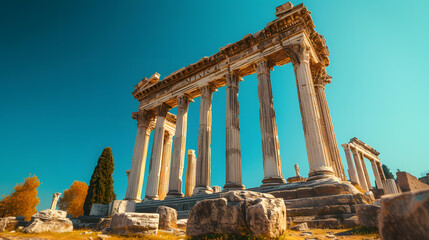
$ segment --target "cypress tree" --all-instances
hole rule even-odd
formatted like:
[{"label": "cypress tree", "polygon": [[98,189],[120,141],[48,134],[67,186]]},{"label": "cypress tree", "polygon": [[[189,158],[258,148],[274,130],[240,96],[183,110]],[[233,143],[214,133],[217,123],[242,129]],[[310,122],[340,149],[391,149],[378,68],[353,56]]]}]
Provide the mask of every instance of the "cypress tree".
[{"label": "cypress tree", "polygon": [[393,174],[387,166],[388,165],[382,164],[382,169],[387,180],[388,179],[395,179]]},{"label": "cypress tree", "polygon": [[90,183],[84,204],[84,214],[89,215],[93,203],[94,204],[108,204],[116,198],[113,188],[113,179],[112,175],[114,170],[114,165],[112,153],[112,149],[110,147],[106,147],[99,158],[97,164],[91,177]]}]

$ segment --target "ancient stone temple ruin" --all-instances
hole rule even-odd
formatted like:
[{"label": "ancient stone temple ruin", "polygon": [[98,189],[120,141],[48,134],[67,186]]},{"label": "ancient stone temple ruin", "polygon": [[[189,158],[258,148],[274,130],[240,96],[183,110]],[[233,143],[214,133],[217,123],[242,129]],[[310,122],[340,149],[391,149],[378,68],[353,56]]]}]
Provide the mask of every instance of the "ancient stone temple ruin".
[{"label": "ancient stone temple ruin", "polygon": [[[329,63],[329,53],[324,37],[316,31],[310,13],[302,3],[294,7],[290,2],[276,8],[275,19],[258,32],[244,36],[241,40],[223,47],[215,54],[174,72],[162,79],[158,73],[144,79],[136,85],[132,96],[140,102],[138,112],[133,113],[133,118],[137,120],[137,133],[125,199],[140,202],[150,134],[154,134],[147,185],[143,201],[137,204],[136,211],[151,211],[161,204],[175,208],[184,214],[194,205],[197,200],[220,197],[218,193],[213,193],[210,180],[211,172],[211,133],[212,97],[219,88],[226,87],[226,177],[223,191],[245,188],[242,177],[240,139],[238,91],[243,77],[252,74],[257,74],[258,88],[254,90],[260,101],[259,109],[264,178],[261,187],[252,188],[253,191],[269,192],[278,197],[283,197],[288,208],[288,212],[307,207],[315,209],[309,216],[314,217],[328,201],[336,206],[323,211],[334,214],[352,214],[358,192],[347,180],[342,163],[325,94],[325,86],[332,81],[326,70]],[[271,79],[270,73],[274,66],[281,66],[289,63],[293,65],[297,87],[309,167],[310,171],[306,182],[286,183],[282,172],[277,129],[271,82],[283,79]],[[198,145],[196,152],[196,162],[193,157],[194,151],[185,149],[187,134],[187,119],[188,105],[200,96],[200,107]],[[367,190],[367,172],[359,169],[348,171],[353,173],[352,180]],[[349,148],[372,158],[380,177],[379,160],[360,148],[359,144],[349,143]],[[184,161],[188,151],[188,161],[185,198],[182,188]],[[168,111],[177,106],[177,117]],[[316,200],[308,201],[297,201],[310,197]],[[194,178],[190,179],[187,174],[195,174]],[[303,212],[296,210],[297,216]],[[350,167],[349,154],[347,158]]]}]

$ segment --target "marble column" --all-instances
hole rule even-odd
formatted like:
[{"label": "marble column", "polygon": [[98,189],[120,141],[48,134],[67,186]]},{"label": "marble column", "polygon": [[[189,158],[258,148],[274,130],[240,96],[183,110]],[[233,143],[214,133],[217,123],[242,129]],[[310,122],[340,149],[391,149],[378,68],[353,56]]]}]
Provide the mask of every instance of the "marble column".
[{"label": "marble column", "polygon": [[161,105],[157,107],[157,114],[155,130],[152,146],[152,151],[150,161],[149,170],[149,174],[147,182],[147,186],[146,190],[145,199],[152,200],[159,199],[158,192],[159,181],[161,168],[163,148],[165,127],[165,119],[167,114],[171,107],[165,104],[161,104]]},{"label": "marble column", "polygon": [[379,172],[377,164],[375,160],[371,160],[371,164],[373,171],[377,186],[378,189],[383,189],[383,185],[382,182]]},{"label": "marble column", "polygon": [[187,95],[182,95],[177,98],[178,101],[177,112],[176,128],[175,139],[173,145],[173,154],[172,158],[169,184],[169,188],[168,192],[167,197],[183,197],[182,188],[182,180],[186,147],[187,125],[187,119],[189,102],[192,101]]},{"label": "marble column", "polygon": [[364,155],[361,152],[360,157],[361,161],[362,159],[362,165],[364,172],[368,188],[368,189],[372,189],[372,186],[368,171],[366,166],[365,159]]},{"label": "marble column", "polygon": [[211,151],[210,147],[211,141],[211,126],[212,118],[211,120],[212,108],[212,96],[215,89],[213,85],[207,85],[200,88],[201,93],[200,110],[199,126],[198,147],[197,159],[196,168],[196,186],[194,189],[194,193],[212,193],[213,191],[210,186],[211,162]]},{"label": "marble column", "polygon": [[387,179],[382,181],[384,192],[384,194],[394,194],[399,193],[397,186],[394,179]]},{"label": "marble column", "polygon": [[367,191],[369,190],[364,172],[362,164],[363,158],[362,160],[360,154],[356,149],[352,149],[353,156],[355,163],[359,179],[359,183],[362,188],[363,189]]},{"label": "marble column", "polygon": [[165,198],[168,191],[170,172],[171,155],[173,134],[165,130],[163,149],[162,155],[162,159],[159,184],[158,191],[159,200],[163,200]]},{"label": "marble column", "polygon": [[379,161],[375,164],[377,164],[380,177],[382,181],[385,180],[386,180],[386,178],[383,170],[382,165],[380,161]]},{"label": "marble column", "polygon": [[263,59],[255,64],[258,82],[258,94],[260,105],[259,111],[260,117],[262,147],[263,159],[264,178],[262,181],[262,186],[281,184],[286,182],[282,174],[281,162],[280,155],[278,135],[275,114],[273,103],[273,97],[270,76],[270,70],[267,59]]},{"label": "marble column", "polygon": [[195,185],[196,175],[196,162],[195,151],[190,149],[191,150],[188,150],[187,162],[186,181],[185,192],[185,196],[192,196]]},{"label": "marble column", "polygon": [[323,140],[322,129],[319,109],[310,68],[310,55],[309,51],[306,47],[302,46],[297,50],[297,59],[293,61],[293,65],[296,78],[300,108],[301,112],[308,159],[310,167],[309,180],[334,176],[334,172],[329,162],[327,150],[324,145]]},{"label": "marble column", "polygon": [[356,170],[354,166],[355,164],[353,163],[352,156],[350,148],[348,144],[344,144],[342,145],[343,147],[345,152],[348,168],[348,172],[350,179],[351,182],[356,183],[360,185],[360,184]]},{"label": "marble column", "polygon": [[[344,167],[342,163],[335,134],[329,109],[325,93],[325,86],[326,82],[322,80],[320,84],[315,84],[315,90],[317,101],[318,101],[321,115],[321,122],[323,125],[324,134],[326,141],[325,141],[328,153],[330,157],[332,167],[337,177],[345,182],[347,180],[344,171]],[[331,78],[326,75],[321,78]]]},{"label": "marble column", "polygon": [[130,171],[128,179],[128,184],[126,193],[125,200],[137,201],[141,201],[141,196],[143,184],[147,153],[149,140],[151,129],[150,123],[154,121],[155,116],[153,111],[147,111],[145,110],[137,112],[133,113],[133,119],[137,119],[137,134],[135,142]]},{"label": "marble column", "polygon": [[239,115],[238,88],[240,77],[234,73],[231,73],[226,76],[226,83],[227,87],[226,92],[226,157],[226,183],[224,186],[224,190],[240,189],[244,189],[244,185],[242,183],[241,151],[240,138]]}]

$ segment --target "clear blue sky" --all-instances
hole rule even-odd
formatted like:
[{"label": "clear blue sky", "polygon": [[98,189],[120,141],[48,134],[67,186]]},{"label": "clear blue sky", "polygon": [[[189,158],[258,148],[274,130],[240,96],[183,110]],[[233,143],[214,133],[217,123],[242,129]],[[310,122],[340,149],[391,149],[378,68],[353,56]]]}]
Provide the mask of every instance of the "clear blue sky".
[{"label": "clear blue sky", "polygon": [[[94,167],[104,147],[112,147],[115,161],[114,188],[120,200],[124,197],[127,183],[125,171],[130,168],[137,123],[131,119],[131,112],[137,111],[138,103],[131,95],[135,85],[143,78],[158,72],[162,78],[172,72],[213,54],[221,47],[239,40],[247,34],[258,31],[275,18],[275,8],[285,1],[234,1],[228,0],[206,1],[21,1],[3,0],[0,4],[0,194],[8,194],[18,182],[22,182],[31,172],[43,181],[39,189],[40,210],[48,208],[53,192],[62,192],[75,180],[89,182]],[[325,89],[339,145],[356,136],[380,152],[381,161],[389,166],[394,173],[398,168],[418,176],[429,167],[427,152],[429,105],[428,95],[429,87],[427,74],[429,46],[429,1],[304,1],[311,12],[317,31],[325,36],[330,52],[331,65],[327,68],[334,81]],[[296,88],[291,64],[275,68],[271,75],[278,128],[284,178],[294,175],[293,164],[298,163],[303,174],[309,174]],[[248,76],[240,85],[240,120],[242,144],[243,183],[248,187],[259,186],[263,177],[256,76]],[[214,94],[212,134],[212,185],[223,186],[225,181],[225,88]],[[189,108],[187,149],[197,149],[199,98]],[[340,147],[343,162],[346,167],[345,154]],[[368,169],[373,176],[371,168],[367,161]]]}]

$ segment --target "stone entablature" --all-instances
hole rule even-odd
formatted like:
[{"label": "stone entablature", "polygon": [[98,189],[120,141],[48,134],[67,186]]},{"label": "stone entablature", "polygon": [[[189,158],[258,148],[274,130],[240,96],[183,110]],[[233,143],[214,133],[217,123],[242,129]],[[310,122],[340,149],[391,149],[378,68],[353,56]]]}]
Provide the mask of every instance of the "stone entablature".
[{"label": "stone entablature", "polygon": [[210,82],[217,88],[221,87],[226,85],[225,76],[230,70],[235,72],[242,77],[255,73],[254,64],[260,60],[265,58],[269,60],[270,68],[283,65],[293,61],[299,61],[300,55],[300,51],[305,48],[309,48],[311,55],[311,63],[314,67],[313,74],[316,80],[319,72],[325,72],[321,69],[329,65],[328,51],[325,40],[322,36],[315,31],[313,22],[309,12],[306,7],[300,4],[285,12],[276,19],[268,24],[264,29],[253,34],[249,34],[239,41],[221,48],[219,52],[209,57],[204,57],[197,62],[179,70],[160,80],[158,73],[153,74],[149,79],[145,78],[136,86],[133,95],[141,103],[140,109],[149,109],[154,107],[161,102],[165,103],[173,107],[177,106],[177,96],[187,93],[191,98],[200,96],[199,88],[204,85]]}]

